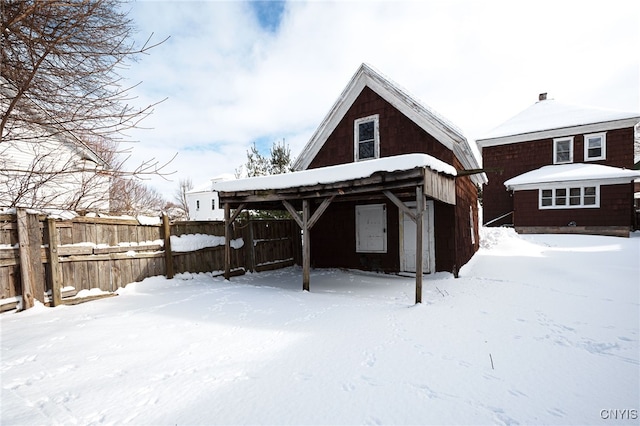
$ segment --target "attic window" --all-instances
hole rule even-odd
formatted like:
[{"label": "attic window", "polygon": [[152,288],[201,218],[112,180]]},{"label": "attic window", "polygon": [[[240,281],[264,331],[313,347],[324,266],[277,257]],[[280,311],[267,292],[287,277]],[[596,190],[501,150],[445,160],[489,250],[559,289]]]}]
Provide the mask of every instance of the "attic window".
[{"label": "attic window", "polygon": [[355,161],[377,158],[379,158],[379,115],[374,115],[358,119],[354,121],[354,155]]},{"label": "attic window", "polygon": [[554,139],[553,144],[553,164],[573,163],[573,137],[568,137],[566,138],[562,138]]}]

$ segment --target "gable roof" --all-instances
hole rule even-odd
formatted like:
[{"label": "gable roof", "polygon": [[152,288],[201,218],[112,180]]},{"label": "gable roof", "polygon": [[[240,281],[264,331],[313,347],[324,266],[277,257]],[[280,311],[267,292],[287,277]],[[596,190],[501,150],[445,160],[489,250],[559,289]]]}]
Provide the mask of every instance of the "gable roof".
[{"label": "gable roof", "polygon": [[522,174],[505,181],[504,184],[509,190],[522,190],[535,189],[558,184],[588,184],[586,183],[612,185],[632,182],[635,179],[640,177],[640,171],[631,170],[598,164],[573,163],[575,164],[551,165],[545,166]]},{"label": "gable roof", "polygon": [[[294,169],[299,170],[307,169],[324,144],[352,105],[365,86],[371,89],[449,149],[452,150],[465,169],[479,169],[479,163],[473,152],[469,143],[457,127],[431,109],[422,104],[389,79],[383,76],[367,64],[362,64],[347,85],[300,154],[293,165]],[[480,183],[487,181],[483,174],[470,176]]]},{"label": "gable roof", "polygon": [[594,131],[603,131],[635,126],[640,120],[640,113],[620,111],[574,105],[559,102],[552,99],[539,101],[498,126],[476,141],[479,147],[494,146],[526,141],[571,135],[577,133],[586,133]]}]

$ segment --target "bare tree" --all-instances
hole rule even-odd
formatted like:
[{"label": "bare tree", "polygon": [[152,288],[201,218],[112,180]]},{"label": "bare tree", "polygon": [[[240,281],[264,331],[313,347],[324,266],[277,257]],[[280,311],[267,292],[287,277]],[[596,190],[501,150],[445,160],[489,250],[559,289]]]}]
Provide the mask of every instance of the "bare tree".
[{"label": "bare tree", "polygon": [[111,212],[115,214],[138,215],[136,214],[159,215],[164,211],[168,203],[158,191],[146,185],[141,180],[130,177],[116,177],[111,186]]},{"label": "bare tree", "polygon": [[174,200],[178,209],[182,210],[184,217],[189,218],[189,207],[186,193],[193,189],[193,184],[191,178],[185,178],[179,180],[178,188],[176,190],[174,196]]},{"label": "bare tree", "polygon": [[[88,0],[76,2],[51,0],[3,0],[0,4],[0,32],[2,65],[0,69],[0,158],[0,183],[8,186],[12,205],[30,207],[47,204],[47,194],[59,184],[63,188],[75,180],[80,198],[55,199],[59,208],[74,208],[91,206],[89,192],[97,193],[105,179],[115,181],[128,176],[163,175],[167,164],[151,159],[130,170],[124,170],[120,157],[130,151],[120,149],[119,143],[126,141],[123,131],[139,126],[141,120],[151,113],[155,104],[140,108],[132,105],[134,85],[127,85],[119,73],[130,61],[134,61],[153,47],[149,41],[139,46],[133,41],[134,25],[127,15],[120,0]],[[74,157],[58,158],[61,154],[55,147],[73,145]]]}]

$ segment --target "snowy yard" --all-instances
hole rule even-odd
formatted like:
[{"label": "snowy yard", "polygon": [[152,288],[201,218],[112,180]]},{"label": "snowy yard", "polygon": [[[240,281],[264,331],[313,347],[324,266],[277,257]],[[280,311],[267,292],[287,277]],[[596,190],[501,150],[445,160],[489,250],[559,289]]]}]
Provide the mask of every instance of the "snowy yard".
[{"label": "snowy yard", "polygon": [[203,274],[184,274],[171,280],[158,276],[120,289],[119,296],[75,306],[36,307],[26,312],[1,314],[1,424],[17,424],[587,424],[637,424],[640,405],[639,291],[640,283],[640,238],[544,235],[520,237],[508,229],[483,230],[483,247],[456,279],[444,273],[425,276],[423,304],[414,306],[414,278],[341,270],[312,270],[310,294],[301,291],[301,269],[293,268],[236,277],[229,282]]}]

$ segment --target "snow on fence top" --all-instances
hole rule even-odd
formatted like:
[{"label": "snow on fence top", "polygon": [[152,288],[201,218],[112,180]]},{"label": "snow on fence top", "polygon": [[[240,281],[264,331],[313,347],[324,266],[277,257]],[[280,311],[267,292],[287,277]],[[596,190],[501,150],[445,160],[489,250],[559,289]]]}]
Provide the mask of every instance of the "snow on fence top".
[{"label": "snow on fence top", "polygon": [[410,170],[416,168],[427,167],[434,171],[443,173],[452,176],[457,176],[457,171],[453,166],[426,154],[406,154],[358,162],[337,165],[283,174],[257,177],[214,183],[213,190],[223,192],[254,190],[283,189],[298,186],[307,186],[332,183],[368,177],[377,172],[388,172]]}]

